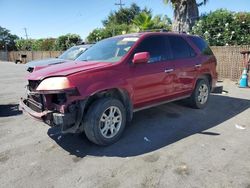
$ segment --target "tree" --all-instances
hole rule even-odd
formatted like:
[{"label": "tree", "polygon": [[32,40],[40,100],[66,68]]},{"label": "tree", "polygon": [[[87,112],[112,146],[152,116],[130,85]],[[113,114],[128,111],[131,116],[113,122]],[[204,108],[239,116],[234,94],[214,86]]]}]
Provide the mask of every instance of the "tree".
[{"label": "tree", "polygon": [[105,38],[106,34],[105,35],[105,30],[102,28],[98,28],[96,29],[95,29],[88,35],[87,40],[88,42],[93,43],[94,43],[101,40]]},{"label": "tree", "polygon": [[111,12],[108,16],[107,19],[103,20],[102,22],[105,28],[106,27],[110,25],[118,25],[125,24],[130,25],[135,16],[139,14],[141,11],[140,7],[134,3],[128,8],[124,8],[120,9],[119,10],[115,12]]},{"label": "tree", "polygon": [[65,50],[73,46],[81,43],[82,41],[81,37],[79,35],[75,34],[68,34],[60,36],[56,39],[54,49],[57,50]]},{"label": "tree", "polygon": [[154,30],[154,29],[158,30],[159,29],[163,29],[170,30],[171,21],[166,15],[164,16],[156,15],[158,16],[152,17],[152,12],[141,12],[140,14],[135,17],[132,21],[133,23],[138,29],[137,31]]},{"label": "tree", "polygon": [[152,29],[154,25],[154,23],[152,19],[152,15],[148,13],[144,12],[141,12],[140,14],[135,17],[132,21],[139,29],[140,31]]},{"label": "tree", "polygon": [[152,17],[152,15],[151,10],[146,8],[142,9],[138,6],[135,4],[130,4],[132,5],[128,8],[122,8],[115,12],[111,12],[108,16],[107,19],[102,21],[103,25],[103,28],[97,28],[95,29],[88,35],[87,40],[89,42],[96,42],[105,38],[111,37],[112,36],[119,35],[127,33],[138,32],[139,30],[156,29],[169,29],[171,23],[170,19],[166,16],[159,16]]},{"label": "tree", "polygon": [[165,29],[169,31],[170,29],[171,31],[171,27],[172,23],[170,18],[166,15],[157,15],[153,18],[154,28],[155,29]]},{"label": "tree", "polygon": [[227,10],[221,9],[215,11],[208,14],[202,16],[199,21],[198,20],[192,30],[192,33],[201,36],[208,41],[209,44],[213,46],[236,45],[249,45],[250,43],[250,13],[237,13],[231,12]]},{"label": "tree", "polygon": [[208,0],[204,0],[200,3],[197,4],[196,0],[163,0],[165,4],[171,3],[174,9],[174,18],[172,26],[172,30],[178,32],[189,32],[194,24],[197,19],[198,21],[199,15],[198,6],[200,6],[207,3]]},{"label": "tree", "polygon": [[0,50],[5,50],[7,49],[9,51],[16,50],[15,42],[19,37],[16,35],[11,34],[9,30],[0,26]]},{"label": "tree", "polygon": [[108,15],[107,19],[102,21],[105,30],[104,33],[109,35],[101,38],[105,38],[121,34],[125,32],[126,33],[130,32],[131,28],[131,26],[133,23],[133,19],[142,12],[146,12],[150,14],[151,14],[151,10],[150,10],[146,8],[142,9],[137,5],[134,3],[132,3],[130,7],[126,8],[119,9],[118,11],[112,12]]}]

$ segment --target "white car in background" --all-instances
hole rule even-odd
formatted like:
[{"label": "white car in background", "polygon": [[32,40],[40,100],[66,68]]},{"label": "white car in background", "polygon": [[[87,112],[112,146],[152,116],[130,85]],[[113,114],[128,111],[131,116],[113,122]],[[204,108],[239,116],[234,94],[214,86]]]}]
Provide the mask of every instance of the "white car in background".
[{"label": "white car in background", "polygon": [[73,61],[77,58],[84,52],[93,45],[89,44],[84,44],[86,45],[82,45],[74,46],[70,48],[60,55],[59,57],[55,58],[50,58],[46,59],[38,60],[31,61],[26,64],[26,70],[30,72],[33,72],[36,67],[39,67],[39,69],[46,67],[50,65],[58,64],[68,62]]}]

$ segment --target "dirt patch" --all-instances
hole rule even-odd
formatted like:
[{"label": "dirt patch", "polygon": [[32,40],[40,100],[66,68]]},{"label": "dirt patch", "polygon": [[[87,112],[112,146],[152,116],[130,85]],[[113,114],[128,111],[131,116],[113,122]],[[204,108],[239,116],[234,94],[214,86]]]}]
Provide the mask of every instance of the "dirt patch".
[{"label": "dirt patch", "polygon": [[120,184],[119,180],[115,179],[113,179],[109,181],[104,183],[101,187],[106,188],[116,188],[120,186]]},{"label": "dirt patch", "polygon": [[0,122],[0,126],[6,125],[5,124],[10,122],[14,120],[13,119],[6,117],[8,118],[4,117],[6,118],[1,118]]},{"label": "dirt patch", "polygon": [[188,175],[190,174],[190,170],[188,166],[186,166],[188,165],[184,163],[182,164],[175,169],[175,173],[176,173],[183,176]]},{"label": "dirt patch", "polygon": [[148,155],[144,157],[143,158],[144,161],[147,162],[153,163],[154,162],[158,161],[160,157],[158,154],[151,154],[153,155]]},{"label": "dirt patch", "polygon": [[75,162],[76,163],[82,160],[82,158],[80,157],[74,157],[72,158],[73,162]]},{"label": "dirt patch", "polygon": [[4,130],[0,132],[0,138],[2,138],[8,136],[9,133],[10,135],[11,131],[12,130]]},{"label": "dirt patch", "polygon": [[59,147],[57,145],[53,144],[53,145],[46,149],[46,150],[44,151],[49,152],[53,150],[57,147]]},{"label": "dirt patch", "polygon": [[9,158],[9,152],[4,152],[0,153],[0,163],[4,163],[9,160],[10,156]]}]

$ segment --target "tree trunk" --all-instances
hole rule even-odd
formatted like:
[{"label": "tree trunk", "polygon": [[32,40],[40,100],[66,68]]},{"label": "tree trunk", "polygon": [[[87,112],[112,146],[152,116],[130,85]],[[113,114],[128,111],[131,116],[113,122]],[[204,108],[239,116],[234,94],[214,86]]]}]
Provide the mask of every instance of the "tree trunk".
[{"label": "tree trunk", "polygon": [[172,30],[176,32],[189,32],[192,28],[199,15],[198,8],[196,1],[197,0],[176,0],[174,6],[174,19],[172,27]]}]

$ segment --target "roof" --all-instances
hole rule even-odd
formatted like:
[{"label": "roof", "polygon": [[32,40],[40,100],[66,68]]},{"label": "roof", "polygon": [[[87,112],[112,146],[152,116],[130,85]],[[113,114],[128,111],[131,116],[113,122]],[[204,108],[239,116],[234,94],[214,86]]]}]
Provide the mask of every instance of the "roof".
[{"label": "roof", "polygon": [[114,36],[114,38],[125,37],[139,37],[147,35],[183,35],[194,36],[198,37],[197,35],[193,35],[184,33],[172,32],[162,31],[164,32],[156,32],[147,31],[143,32],[140,32],[136,33],[126,34],[122,35]]}]

